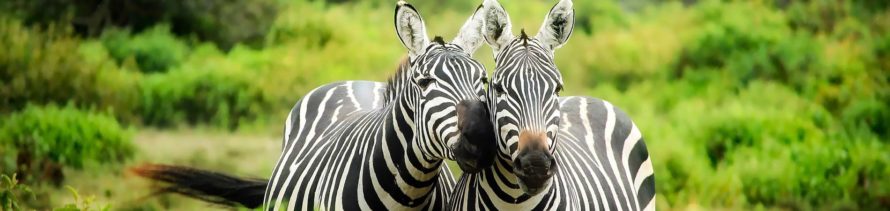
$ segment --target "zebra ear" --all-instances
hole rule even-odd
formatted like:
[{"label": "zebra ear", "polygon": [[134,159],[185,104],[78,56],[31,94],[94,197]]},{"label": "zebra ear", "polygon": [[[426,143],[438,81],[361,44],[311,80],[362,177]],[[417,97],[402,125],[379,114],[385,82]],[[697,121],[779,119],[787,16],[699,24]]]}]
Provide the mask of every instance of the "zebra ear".
[{"label": "zebra ear", "polygon": [[395,13],[395,25],[396,31],[402,43],[409,51],[409,55],[412,60],[423,53],[425,48],[430,42],[427,36],[424,22],[418,11],[411,5],[404,1],[398,1]]},{"label": "zebra ear", "polygon": [[458,36],[451,42],[457,45],[464,49],[465,52],[471,55],[480,47],[483,41],[482,35],[483,19],[484,8],[481,4],[476,10],[472,16],[467,20],[460,30]]},{"label": "zebra ear", "polygon": [[512,33],[512,28],[509,16],[502,6],[495,0],[485,0],[483,4],[484,10],[484,17],[482,33],[486,41],[492,48],[496,55],[506,45],[513,40],[514,36]]},{"label": "zebra ear", "polygon": [[567,42],[573,31],[575,21],[574,16],[573,4],[571,0],[561,0],[558,4],[553,7],[547,16],[536,37],[545,47],[552,51],[557,49]]}]

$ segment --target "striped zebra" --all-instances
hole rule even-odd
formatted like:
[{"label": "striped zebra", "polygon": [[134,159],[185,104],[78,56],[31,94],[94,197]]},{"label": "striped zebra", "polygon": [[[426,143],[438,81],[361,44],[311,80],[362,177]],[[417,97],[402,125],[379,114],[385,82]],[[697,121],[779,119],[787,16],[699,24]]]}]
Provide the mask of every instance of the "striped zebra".
[{"label": "striped zebra", "polygon": [[486,0],[483,4],[486,11],[483,35],[494,51],[496,67],[488,93],[490,108],[498,140],[498,154],[494,165],[474,174],[463,174],[453,194],[450,206],[452,210],[655,210],[654,174],[645,144],[637,127],[625,113],[603,100],[587,97],[558,97],[562,87],[562,76],[553,61],[553,52],[567,41],[572,32],[574,21],[574,12],[571,0],[562,0],[551,9],[537,35],[529,38],[524,31],[516,38],[512,33],[508,15],[496,0]]},{"label": "striped zebra", "polygon": [[402,62],[394,76],[386,83],[363,81],[350,81],[328,84],[314,89],[298,101],[286,118],[282,153],[268,182],[261,180],[247,180],[200,170],[162,166],[137,169],[137,173],[174,184],[172,191],[215,202],[232,204],[238,203],[251,208],[262,206],[270,210],[328,210],[441,210],[445,208],[455,181],[443,159],[455,160],[463,171],[474,172],[493,164],[495,147],[493,131],[485,101],[486,72],[483,66],[470,57],[483,42],[481,35],[482,18],[480,6],[464,25],[456,38],[448,44],[439,36],[430,41],[427,36],[424,21],[416,9],[403,1],[398,1],[395,13],[396,33],[409,51],[408,59]]}]

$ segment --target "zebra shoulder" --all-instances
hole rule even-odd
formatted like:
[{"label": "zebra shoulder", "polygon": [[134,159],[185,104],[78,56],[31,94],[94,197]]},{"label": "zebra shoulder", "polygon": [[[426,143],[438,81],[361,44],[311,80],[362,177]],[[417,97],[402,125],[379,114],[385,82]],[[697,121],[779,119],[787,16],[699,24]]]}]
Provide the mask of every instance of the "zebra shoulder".
[{"label": "zebra shoulder", "polygon": [[[627,166],[641,206],[646,208],[643,210],[650,210],[654,207],[655,195],[654,173],[651,163],[651,159],[645,142],[639,129],[626,112],[611,103],[601,99],[590,97],[573,97],[560,98],[561,110],[564,120],[561,125],[564,131],[577,131],[586,124],[601,132],[604,139],[608,136],[611,141],[611,149],[616,155],[620,155],[621,162]],[[589,121],[586,123],[582,122],[582,120]]]},{"label": "zebra shoulder", "polygon": [[344,81],[340,82],[329,83],[318,87],[308,92],[296,102],[286,118],[283,145],[285,147],[289,145],[290,140],[296,139],[301,135],[300,131],[311,130],[310,126],[314,126],[314,128],[326,128],[341,120],[344,120],[349,115],[361,110],[369,110],[383,107],[384,101],[385,87],[384,83],[369,81]]},{"label": "zebra shoulder", "polygon": [[560,110],[562,114],[562,126],[573,127],[581,127],[588,124],[595,128],[597,132],[602,132],[604,134],[610,131],[603,131],[611,129],[612,140],[618,138],[622,140],[626,137],[631,134],[632,130],[636,130],[636,126],[630,117],[621,109],[610,102],[597,98],[585,96],[560,97]]},{"label": "zebra shoulder", "polygon": [[[575,96],[571,97],[564,97],[560,99],[562,117],[561,126],[561,130],[581,140],[592,141],[596,141],[604,144],[599,144],[595,145],[595,151],[609,150],[630,167],[632,176],[636,175],[638,168],[645,167],[645,163],[649,158],[649,153],[639,128],[625,112],[610,102],[597,98],[582,96],[578,97]],[[611,148],[604,148],[609,145]],[[607,139],[609,143],[604,143]],[[590,138],[594,140],[585,140]]]}]

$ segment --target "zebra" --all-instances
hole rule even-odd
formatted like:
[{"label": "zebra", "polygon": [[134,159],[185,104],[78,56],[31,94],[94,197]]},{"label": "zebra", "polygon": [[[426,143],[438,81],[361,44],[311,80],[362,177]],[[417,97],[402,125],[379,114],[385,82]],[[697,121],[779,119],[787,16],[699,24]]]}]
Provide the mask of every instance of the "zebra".
[{"label": "zebra", "polygon": [[606,101],[589,97],[559,97],[563,87],[562,76],[553,61],[553,52],[566,42],[572,33],[574,16],[572,0],[562,0],[551,9],[537,35],[530,38],[523,29],[520,36],[514,37],[508,15],[496,0],[485,0],[484,5],[486,12],[482,35],[495,53],[495,70],[488,90],[489,108],[498,141],[497,157],[494,165],[477,173],[464,173],[455,188],[449,207],[453,210],[654,210],[655,202],[654,175],[647,149],[638,128],[625,113]]},{"label": "zebra", "polygon": [[445,208],[455,182],[447,165],[442,165],[444,159],[455,160],[464,172],[475,172],[493,163],[495,146],[493,127],[488,117],[484,87],[488,84],[486,69],[470,56],[482,45],[481,28],[482,24],[481,7],[467,20],[454,40],[448,44],[440,37],[427,38],[425,24],[419,12],[411,5],[403,1],[398,1],[395,12],[395,24],[398,37],[409,52],[408,58],[401,62],[397,71],[387,83],[364,81],[350,81],[327,84],[312,90],[297,102],[286,118],[282,151],[269,180],[248,180],[201,170],[166,166],[151,166],[135,170],[141,175],[173,183],[171,191],[225,204],[239,203],[252,209],[264,205],[264,209],[311,210],[317,209],[350,210],[441,210]]}]

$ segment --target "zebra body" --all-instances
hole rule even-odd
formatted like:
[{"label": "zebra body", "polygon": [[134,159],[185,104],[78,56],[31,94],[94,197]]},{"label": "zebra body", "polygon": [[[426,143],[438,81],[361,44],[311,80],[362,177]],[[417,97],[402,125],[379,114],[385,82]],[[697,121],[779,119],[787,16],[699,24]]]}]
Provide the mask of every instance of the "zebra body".
[{"label": "zebra body", "polygon": [[[404,137],[410,138],[414,136],[408,127],[396,127],[395,124],[414,124],[402,114],[413,115],[408,108],[412,102],[384,103],[387,84],[367,81],[350,81],[329,84],[318,88],[305,95],[293,108],[287,119],[285,130],[284,150],[267,188],[265,203],[270,209],[282,209],[284,205],[291,205],[298,210],[306,210],[315,208],[341,210],[366,210],[374,208],[403,209],[441,207],[455,183],[446,165],[441,165],[442,161],[426,162],[431,159],[419,154]],[[400,169],[396,166],[414,167],[417,171],[409,172],[404,168]],[[424,197],[414,198],[408,197],[419,195],[413,192],[422,192]],[[365,199],[354,201],[344,201],[344,199]],[[382,187],[400,187],[388,189]]]},{"label": "zebra body", "polygon": [[[637,127],[626,114],[606,101],[592,97],[560,97],[561,118],[558,136],[558,141],[554,156],[558,166],[552,182],[540,194],[532,196],[524,193],[519,186],[518,180],[508,159],[499,158],[492,167],[475,174],[464,174],[460,179],[454,191],[452,210],[654,210],[654,181],[653,172],[644,141]],[[640,199],[653,199],[647,201]]]},{"label": "zebra body", "polygon": [[470,56],[483,43],[481,35],[482,19],[480,6],[464,25],[455,39],[447,44],[440,36],[431,41],[427,36],[424,22],[414,7],[402,1],[398,1],[395,13],[396,31],[402,44],[408,49],[408,56],[387,83],[364,81],[350,81],[333,83],[316,88],[298,101],[286,118],[281,155],[269,180],[246,179],[217,172],[187,167],[149,164],[130,169],[139,176],[170,184],[158,191],[176,193],[218,204],[256,208],[265,205],[266,209],[309,210],[442,210],[446,207],[454,182],[447,165],[442,165],[444,159],[454,160],[464,172],[476,172],[491,165],[494,161],[495,140],[486,104],[484,86],[488,81],[484,67]]},{"label": "zebra body", "polygon": [[396,12],[396,29],[402,42],[409,50],[409,58],[400,64],[399,69],[388,83],[352,81],[329,84],[311,91],[298,102],[287,117],[282,154],[268,183],[263,201],[267,209],[310,210],[314,209],[351,210],[440,210],[445,208],[455,182],[442,159],[456,160],[465,171],[474,171],[493,162],[493,144],[489,141],[493,136],[485,105],[484,85],[487,81],[484,68],[469,56],[482,42],[478,35],[481,25],[481,17],[472,16],[454,41],[446,44],[441,38],[431,41],[426,37],[424,23],[415,9],[406,3],[399,2]]},{"label": "zebra body", "polygon": [[562,87],[562,76],[553,61],[553,52],[567,41],[572,32],[574,14],[571,0],[562,0],[550,11],[537,35],[530,38],[523,29],[521,36],[513,36],[508,15],[496,0],[487,0],[482,4],[486,11],[483,35],[494,51],[496,67],[488,93],[491,118],[497,135],[498,155],[495,164],[479,173],[462,175],[454,192],[449,207],[455,210],[654,210],[654,177],[648,153],[639,130],[625,113],[603,100],[586,97],[559,97]]}]

